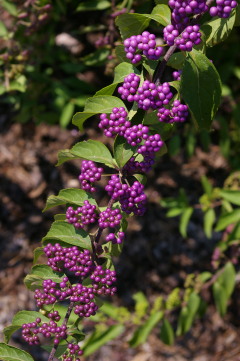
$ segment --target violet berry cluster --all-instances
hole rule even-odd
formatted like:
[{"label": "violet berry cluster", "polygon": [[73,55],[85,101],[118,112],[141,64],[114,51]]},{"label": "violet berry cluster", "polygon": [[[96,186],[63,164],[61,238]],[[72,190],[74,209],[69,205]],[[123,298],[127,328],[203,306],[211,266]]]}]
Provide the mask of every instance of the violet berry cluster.
[{"label": "violet berry cluster", "polygon": [[57,243],[53,245],[49,243],[49,244],[45,246],[43,250],[48,258],[48,264],[54,271],[59,272],[66,271],[73,272],[76,276],[80,276],[81,278],[85,278],[91,271],[93,267],[93,262],[91,254],[89,250],[80,251],[78,247],[74,246],[70,247],[63,247]]},{"label": "violet berry cluster", "polygon": [[121,204],[121,208],[125,213],[130,214],[132,213],[136,215],[140,215],[140,216],[144,214],[146,210],[146,196],[144,192],[144,187],[140,182],[136,181],[130,187],[127,183],[122,183],[120,177],[117,175],[112,175],[105,189],[108,192],[109,196],[115,200],[119,200],[120,204]]},{"label": "violet berry cluster", "polygon": [[227,18],[229,17],[232,10],[232,9],[236,8],[238,4],[236,0],[216,0],[216,6],[212,6],[209,11],[210,15],[213,17],[217,16],[221,18]]},{"label": "violet berry cluster", "polygon": [[117,234],[113,233],[109,233],[106,237],[106,239],[105,237],[106,242],[111,242],[113,244],[121,244],[125,238],[125,233],[121,231],[120,230]]},{"label": "violet berry cluster", "polygon": [[116,272],[109,269],[103,269],[103,267],[99,265],[95,269],[90,278],[92,280],[93,286],[93,290],[94,294],[99,295],[114,295],[116,292],[116,287],[112,285],[116,282]]},{"label": "violet berry cluster", "polygon": [[42,334],[46,338],[54,337],[53,341],[55,345],[58,345],[61,340],[67,338],[67,326],[63,325],[59,327],[57,323],[60,319],[58,311],[53,312],[48,314],[48,318],[51,320],[47,323],[42,321],[40,317],[39,317],[33,322],[22,325],[22,335],[25,341],[32,345],[40,345],[40,340],[38,335]]},{"label": "violet berry cluster", "polygon": [[188,108],[186,105],[182,104],[181,104],[179,100],[175,100],[171,109],[161,108],[158,111],[157,115],[160,122],[170,123],[179,122],[183,122],[185,121],[187,116],[188,116]]},{"label": "violet berry cluster", "polygon": [[103,229],[106,228],[110,227],[113,228],[119,226],[122,219],[122,215],[120,210],[118,208],[114,209],[108,207],[107,209],[100,213],[98,221],[99,225],[99,227]]},{"label": "violet berry cluster", "polygon": [[150,34],[148,31],[144,31],[141,35],[134,35],[124,40],[124,48],[126,53],[126,57],[131,60],[132,63],[135,64],[141,61],[142,57],[140,53],[141,51],[148,59],[153,60],[158,60],[162,54],[163,52],[163,48],[156,45],[156,37],[154,34]]},{"label": "violet berry cluster", "polygon": [[167,25],[164,29],[164,39],[166,43],[170,46],[174,45],[175,44],[180,50],[185,51],[191,51],[194,45],[197,45],[201,43],[201,37],[200,26],[198,25],[190,25],[185,28],[183,32],[179,32],[174,25],[170,24],[171,25]]},{"label": "violet berry cluster", "polygon": [[124,79],[123,85],[118,88],[118,92],[123,100],[128,100],[129,102],[133,102],[134,100],[134,95],[136,94],[139,87],[140,80],[140,76],[137,75],[133,73],[128,74]]},{"label": "violet berry cluster", "polygon": [[62,357],[63,361],[81,361],[79,357],[77,356],[81,356],[83,355],[83,351],[78,345],[71,342],[70,344],[69,342],[67,349],[63,355],[62,353]]},{"label": "violet berry cluster", "polygon": [[81,185],[82,189],[83,189],[90,192],[96,192],[96,188],[92,185],[95,181],[99,181],[103,172],[103,168],[99,167],[96,167],[95,163],[91,161],[84,160],[82,161],[81,170],[81,175],[80,173],[79,178]]},{"label": "violet berry cluster", "polygon": [[86,200],[85,199],[83,207],[79,207],[75,210],[74,211],[73,207],[68,207],[67,211],[66,212],[66,218],[69,223],[74,225],[75,228],[82,228],[85,226],[95,222],[97,217],[96,212],[96,206],[91,204],[90,204],[88,200]]},{"label": "violet berry cluster", "polygon": [[105,136],[109,137],[113,137],[118,134],[120,135],[124,135],[128,127],[129,128],[130,127],[130,123],[127,119],[127,113],[124,107],[119,108],[116,107],[112,109],[112,113],[110,115],[108,120],[108,115],[104,113],[99,116],[101,120],[98,125],[100,129],[103,129]]},{"label": "violet berry cluster", "polygon": [[64,361],[80,361],[80,359],[81,358],[77,357],[83,355],[83,349],[82,351],[78,344],[70,343],[68,343],[67,349],[63,355],[61,356],[63,360]]}]

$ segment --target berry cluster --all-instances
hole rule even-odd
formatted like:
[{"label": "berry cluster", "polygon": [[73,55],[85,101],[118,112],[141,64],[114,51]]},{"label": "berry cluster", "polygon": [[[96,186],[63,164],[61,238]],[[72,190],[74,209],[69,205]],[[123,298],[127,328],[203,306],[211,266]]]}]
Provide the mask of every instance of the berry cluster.
[{"label": "berry cluster", "polygon": [[164,105],[168,104],[173,95],[170,89],[170,85],[166,82],[161,85],[157,86],[153,83],[147,80],[145,80],[142,85],[142,86],[138,88],[137,92],[134,96],[134,101],[136,101],[138,105],[138,107],[145,110],[154,109],[155,109],[163,105]]},{"label": "berry cluster", "polygon": [[143,160],[141,161],[136,160],[135,157],[131,157],[129,161],[127,162],[123,168],[123,173],[127,175],[129,174],[130,175],[136,173],[146,173],[150,171],[154,163],[155,154],[153,153],[147,153],[147,152],[141,154],[143,158]]},{"label": "berry cluster", "polygon": [[106,237],[106,242],[112,242],[114,244],[121,244],[123,241],[125,237],[125,233],[123,232],[118,232],[117,236],[113,233],[109,233]]},{"label": "berry cluster", "polygon": [[[67,326],[63,325],[62,326],[58,326],[56,322],[52,319],[50,319],[49,323],[42,323],[41,318],[36,318],[35,322],[24,324],[22,326],[22,335],[25,341],[29,343],[31,345],[38,345],[40,344],[40,340],[38,335],[41,334],[45,337],[47,338],[54,337],[54,341],[53,341],[55,345],[58,345],[61,340],[66,338],[67,336]],[[60,319],[59,316],[58,314],[58,319]],[[54,311],[55,313],[58,311]]]},{"label": "berry cluster", "polygon": [[176,23],[180,23],[181,21],[186,23],[188,21],[184,20],[189,18],[188,17],[189,15],[198,14],[205,12],[208,10],[208,6],[206,4],[206,0],[169,0],[168,5],[173,9],[172,14],[172,18]]},{"label": "berry cluster", "polygon": [[144,186],[139,182],[137,181],[136,180],[130,188],[129,186],[127,190],[124,194],[120,199],[120,203],[122,208],[122,210],[128,214],[134,213],[136,215],[141,216],[145,213],[146,209],[146,200],[147,202],[146,196],[144,193]]},{"label": "berry cluster", "polygon": [[136,181],[130,186],[126,184],[122,184],[118,175],[113,175],[105,188],[111,198],[116,200],[118,199],[121,205],[122,210],[128,214],[133,213],[136,215],[143,215],[146,209],[145,204],[146,206],[146,196],[143,191],[144,187],[140,182]]},{"label": "berry cluster", "polygon": [[69,223],[74,225],[75,228],[82,228],[87,225],[95,222],[97,216],[95,210],[96,212],[96,207],[95,205],[91,205],[87,199],[86,201],[85,199],[83,207],[79,207],[75,210],[74,211],[73,207],[68,207],[67,211],[66,212],[66,218]]},{"label": "berry cluster", "polygon": [[121,182],[119,175],[113,174],[108,182],[107,187],[106,185],[105,189],[108,193],[108,194],[112,199],[116,200],[120,198],[128,188],[128,185]]},{"label": "berry cluster", "polygon": [[71,290],[68,286],[68,279],[67,277],[63,277],[63,281],[58,284],[50,279],[44,280],[42,285],[44,290],[38,289],[35,290],[34,298],[36,299],[37,305],[37,306],[41,308],[44,304],[49,305],[49,304],[53,304],[58,300],[62,301],[71,295]]},{"label": "berry cluster", "polygon": [[91,315],[95,315],[97,310],[98,310],[98,307],[94,301],[93,302],[94,296],[93,287],[86,287],[79,283],[75,285],[71,288],[72,293],[70,297],[70,300],[76,303],[74,307],[74,313],[80,316],[81,317],[90,317]]},{"label": "berry cluster", "polygon": [[95,268],[95,269],[90,278],[92,280],[93,286],[93,292],[98,295],[114,295],[116,292],[116,287],[112,287],[112,286],[116,281],[116,272],[109,269],[103,269],[100,265]]},{"label": "berry cluster", "polygon": [[160,135],[159,134],[155,134],[153,135],[148,135],[148,136],[145,140],[144,144],[139,147],[137,151],[139,154],[148,155],[158,152],[163,145],[164,143],[161,139]]},{"label": "berry cluster", "polygon": [[124,135],[124,136],[128,143],[132,146],[136,146],[144,140],[146,140],[148,137],[149,128],[148,127],[141,124],[137,124],[139,125],[135,125],[127,129]]},{"label": "berry cluster", "polygon": [[110,137],[112,137],[118,134],[123,135],[130,126],[130,122],[126,120],[127,114],[127,113],[124,107],[119,108],[116,107],[112,109],[112,112],[109,117],[111,119],[108,119],[107,114],[104,113],[99,116],[101,120],[98,125],[100,129],[103,129],[105,136]]},{"label": "berry cluster", "polygon": [[179,35],[179,32],[174,25],[170,24],[172,25],[167,25],[164,29],[164,39],[169,46],[171,46],[175,44],[180,50],[185,51],[191,51],[194,45],[198,45],[201,41],[201,36],[200,29],[199,25],[187,26],[183,32]]},{"label": "berry cluster", "polygon": [[61,356],[63,359],[63,361],[80,361],[80,358],[77,357],[83,355],[83,349],[82,351],[78,345],[73,343],[69,343],[67,349],[63,355]]},{"label": "berry cluster", "polygon": [[97,190],[96,189],[92,184],[93,182],[98,181],[101,179],[101,176],[103,172],[103,168],[99,167],[100,168],[96,167],[95,163],[91,161],[83,160],[82,163],[81,169],[81,173],[79,176],[79,180],[81,184],[82,189],[83,189],[90,192],[94,192]]},{"label": "berry cluster", "polygon": [[129,102],[133,102],[134,100],[134,96],[136,93],[138,89],[140,81],[140,76],[137,75],[133,73],[131,73],[125,77],[122,86],[118,88],[118,92],[123,100],[128,100]]},{"label": "berry cluster", "polygon": [[216,0],[216,6],[212,6],[209,11],[210,15],[214,17],[214,16],[218,16],[221,18],[227,18],[229,17],[232,10],[233,9],[237,7],[237,1],[233,0]]},{"label": "berry cluster", "polygon": [[122,217],[120,210],[118,208],[114,209],[108,208],[106,210],[100,213],[98,221],[99,225],[99,227],[105,229],[103,228],[111,227],[113,228],[119,225],[121,221]]},{"label": "berry cluster", "polygon": [[64,270],[64,269],[74,273],[77,276],[81,276],[79,277],[84,278],[92,271],[93,263],[92,258],[89,250],[85,250],[81,252],[76,246],[68,247],[63,247],[57,243],[56,245],[49,244],[44,247],[44,251],[48,259],[48,265],[55,271],[60,272]]},{"label": "berry cluster", "polygon": [[163,52],[163,48],[161,47],[157,47],[156,44],[156,38],[154,34],[150,34],[149,32],[145,31],[140,35],[134,35],[124,41],[124,48],[126,53],[126,57],[131,60],[132,63],[135,64],[139,62],[141,60],[142,56],[138,53],[136,52],[139,50],[143,52],[143,56],[144,54],[148,59],[153,60],[158,60],[162,54]]},{"label": "berry cluster", "polygon": [[179,122],[184,122],[188,116],[188,106],[183,104],[181,104],[179,100],[175,100],[171,109],[161,108],[158,111],[157,115],[160,122],[170,123]]}]

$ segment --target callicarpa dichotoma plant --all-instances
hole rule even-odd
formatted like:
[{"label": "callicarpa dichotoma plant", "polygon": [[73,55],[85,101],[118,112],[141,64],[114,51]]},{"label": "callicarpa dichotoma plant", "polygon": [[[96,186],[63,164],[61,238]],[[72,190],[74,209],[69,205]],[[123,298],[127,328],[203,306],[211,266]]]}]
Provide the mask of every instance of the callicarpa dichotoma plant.
[{"label": "callicarpa dichotoma plant", "polygon": [[[106,300],[116,293],[116,275],[112,258],[118,256],[127,237],[128,218],[134,216],[144,216],[147,206],[147,198],[144,192],[144,185],[147,175],[159,158],[167,150],[165,142],[186,121],[193,121],[198,129],[211,129],[211,123],[220,103],[221,95],[221,81],[215,66],[206,54],[208,48],[226,39],[235,25],[239,25],[239,9],[235,0],[178,0],[169,0],[168,4],[162,4],[158,1],[150,14],[122,13],[116,19],[116,25],[120,31],[123,43],[114,49],[120,64],[116,66],[113,83],[99,91],[87,100],[84,111],[74,115],[73,122],[82,132],[85,120],[99,114],[99,127],[105,136],[114,139],[112,150],[101,142],[91,139],[77,143],[70,149],[60,151],[58,165],[77,158],[82,162],[79,178],[80,188],[62,189],[57,196],[48,197],[45,210],[61,205],[66,205],[66,214],[57,214],[49,231],[42,241],[42,246],[34,251],[34,266],[25,279],[26,286],[33,291],[38,311],[21,311],[15,315],[11,325],[4,329],[5,342],[0,344],[0,360],[33,360],[29,353],[8,345],[11,335],[21,327],[23,340],[32,345],[42,345],[49,353],[48,361],[52,361],[56,357],[60,360],[79,361],[82,355],[89,355],[88,347],[97,340],[95,349],[125,331],[122,322],[111,324],[101,337],[101,330],[97,337],[85,336],[82,325],[86,319],[95,317],[104,307]],[[180,335],[189,330],[201,306],[201,290],[212,286],[218,309],[223,315],[235,284],[235,270],[232,262],[227,262],[213,275],[206,271],[196,279],[185,280],[187,291],[182,301],[179,289],[175,289],[167,300],[156,303],[145,324],[140,327],[129,342],[132,347],[144,342],[153,327],[161,323],[161,338],[167,343],[172,344],[174,331],[167,317],[172,310],[180,309],[176,334]],[[179,204],[184,205],[181,230],[183,235],[193,210],[180,197]],[[103,177],[107,180],[104,199],[109,199],[103,204],[98,202],[96,183]],[[227,199],[237,205],[235,196],[230,190],[213,195],[209,191],[209,200]],[[239,220],[239,210],[233,210],[234,216],[220,219],[219,231]],[[209,236],[213,219],[211,201],[204,209],[209,212],[206,218],[206,230]],[[147,29],[152,21],[162,30],[162,39],[158,38]],[[47,265],[36,264],[39,257],[44,254],[47,258]],[[171,69],[171,82],[165,80]]]}]

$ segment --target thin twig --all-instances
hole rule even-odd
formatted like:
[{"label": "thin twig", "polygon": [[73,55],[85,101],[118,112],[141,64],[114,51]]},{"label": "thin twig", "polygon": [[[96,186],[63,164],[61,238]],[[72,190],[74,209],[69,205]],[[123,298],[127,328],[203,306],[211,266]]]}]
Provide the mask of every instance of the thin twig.
[{"label": "thin twig", "polygon": [[[68,307],[68,309],[65,316],[63,321],[62,326],[67,326],[67,325],[69,318],[74,306],[74,302],[71,302]],[[58,347],[58,344],[54,345],[49,356],[48,361],[53,361],[53,359]]]}]

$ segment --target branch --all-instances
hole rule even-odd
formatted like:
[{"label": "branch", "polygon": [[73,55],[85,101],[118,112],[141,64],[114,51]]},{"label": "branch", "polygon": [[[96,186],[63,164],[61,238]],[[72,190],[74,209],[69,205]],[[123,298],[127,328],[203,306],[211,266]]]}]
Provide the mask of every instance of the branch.
[{"label": "branch", "polygon": [[[69,306],[63,321],[62,326],[67,326],[67,321],[68,323],[69,318],[74,306],[74,302],[71,302],[69,305]],[[53,359],[58,347],[58,344],[54,345],[49,356],[48,361],[53,361]]]}]

